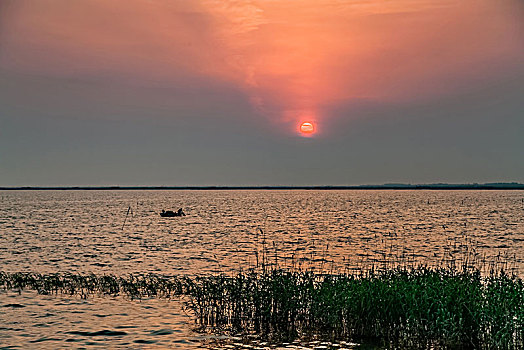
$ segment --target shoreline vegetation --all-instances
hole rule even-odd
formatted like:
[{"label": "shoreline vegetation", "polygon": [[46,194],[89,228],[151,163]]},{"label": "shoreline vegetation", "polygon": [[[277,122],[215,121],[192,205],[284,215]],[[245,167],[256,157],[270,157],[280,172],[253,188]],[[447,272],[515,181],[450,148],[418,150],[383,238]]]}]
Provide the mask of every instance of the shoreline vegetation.
[{"label": "shoreline vegetation", "polygon": [[[394,249],[389,241],[377,240],[378,249],[382,252],[380,259],[343,260],[347,264],[338,269],[329,258],[329,245],[322,249],[321,256],[294,253],[290,256],[280,254],[275,242],[269,242],[264,231],[259,228],[253,240],[254,260],[249,260],[246,267],[226,272],[221,268],[208,275],[167,275],[148,273],[137,273],[124,275],[62,272],[44,274],[28,271],[0,271],[0,290],[18,293],[27,290],[46,295],[69,295],[84,298],[99,296],[125,297],[131,299],[154,298],[181,299],[186,310],[194,317],[196,331],[216,334],[222,338],[241,339],[248,345],[252,339],[275,344],[314,342],[320,341],[328,343],[373,345],[394,349],[524,349],[524,284],[522,272],[516,257],[502,252],[489,257],[476,251],[477,244],[468,235],[449,242],[442,255],[435,255],[435,260],[417,261],[415,254]],[[317,349],[336,349],[324,346]]]},{"label": "shoreline vegetation", "polygon": [[321,186],[47,186],[29,186],[7,187],[0,187],[0,190],[524,190],[524,184],[513,182],[508,183],[458,184],[437,183],[433,184],[403,184],[397,183],[378,185],[333,186],[329,185]]},{"label": "shoreline vegetation", "polygon": [[223,274],[204,276],[166,276],[155,274],[131,274],[126,276],[60,273],[44,274],[25,272],[0,272],[0,289],[11,291],[33,290],[41,294],[55,294],[76,295],[85,298],[96,295],[123,296],[133,299],[148,298],[182,298],[187,309],[193,314],[198,330],[230,335],[255,336],[271,341],[290,342],[299,339],[317,339],[381,344],[393,348],[522,349],[524,345],[524,283],[520,277],[506,273],[503,268],[494,267],[486,276],[479,269],[466,265],[458,267],[451,265],[446,267],[409,267],[373,268],[350,273],[325,273],[311,269],[254,268],[229,275]]}]

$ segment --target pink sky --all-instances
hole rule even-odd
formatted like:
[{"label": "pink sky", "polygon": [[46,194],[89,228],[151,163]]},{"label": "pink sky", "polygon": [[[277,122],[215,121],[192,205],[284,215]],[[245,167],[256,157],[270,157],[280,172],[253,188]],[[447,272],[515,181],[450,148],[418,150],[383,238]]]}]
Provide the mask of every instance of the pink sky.
[{"label": "pink sky", "polygon": [[215,81],[240,89],[260,116],[293,130],[301,120],[311,120],[323,124],[325,108],[361,100],[400,103],[431,99],[489,81],[493,76],[508,75],[523,62],[524,48],[522,16],[523,7],[519,0],[399,0],[395,1],[281,0],[224,1],[218,0],[185,1],[107,0],[17,0],[8,2],[3,8],[0,42],[0,69],[47,76],[109,80],[117,86],[133,84],[202,85]]}]

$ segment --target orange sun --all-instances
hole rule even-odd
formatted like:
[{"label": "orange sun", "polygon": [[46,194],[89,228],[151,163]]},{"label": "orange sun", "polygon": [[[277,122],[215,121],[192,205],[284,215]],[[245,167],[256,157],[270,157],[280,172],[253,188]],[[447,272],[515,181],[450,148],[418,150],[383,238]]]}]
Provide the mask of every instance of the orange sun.
[{"label": "orange sun", "polygon": [[313,123],[309,122],[303,122],[300,126],[299,131],[304,135],[309,135],[314,134],[315,130],[315,127]]}]

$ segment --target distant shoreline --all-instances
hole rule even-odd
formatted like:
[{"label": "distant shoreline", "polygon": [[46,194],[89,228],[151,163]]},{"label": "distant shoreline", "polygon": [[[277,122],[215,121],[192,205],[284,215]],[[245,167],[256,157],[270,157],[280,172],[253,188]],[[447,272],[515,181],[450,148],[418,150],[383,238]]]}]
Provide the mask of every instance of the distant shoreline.
[{"label": "distant shoreline", "polygon": [[414,185],[408,184],[361,185],[355,186],[64,186],[36,187],[31,186],[9,187],[0,187],[0,190],[524,190],[524,184],[518,183],[486,183],[484,184],[418,184]]}]

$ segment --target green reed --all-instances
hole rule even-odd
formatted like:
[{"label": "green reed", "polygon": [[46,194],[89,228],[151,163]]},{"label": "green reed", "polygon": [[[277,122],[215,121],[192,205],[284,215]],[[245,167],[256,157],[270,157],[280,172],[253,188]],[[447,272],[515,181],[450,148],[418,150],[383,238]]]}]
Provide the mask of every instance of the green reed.
[{"label": "green reed", "polygon": [[148,297],[176,298],[184,296],[186,308],[193,313],[199,329],[250,335],[254,333],[267,340],[288,341],[299,338],[320,337],[325,339],[380,343],[392,348],[435,348],[524,349],[524,283],[517,273],[518,269],[507,262],[512,259],[500,254],[490,259],[478,253],[473,242],[467,239],[450,242],[437,262],[422,265],[411,255],[394,247],[396,236],[386,238],[383,245],[378,245],[377,259],[365,259],[355,268],[354,260],[339,270],[329,266],[327,244],[320,259],[301,257],[294,251],[289,265],[285,256],[278,257],[277,246],[273,243],[273,255],[264,233],[260,229],[262,249],[255,248],[256,265],[252,268],[229,275],[221,274],[195,277],[165,276],[154,274],[107,275],[58,273],[50,274],[0,272],[0,289],[20,291],[25,289],[34,290],[41,294],[61,294],[79,295],[83,298],[93,295],[120,295],[134,299]]},{"label": "green reed", "polygon": [[311,271],[297,271],[273,270],[260,273],[251,272],[241,273],[235,276],[218,276],[196,280],[194,294],[189,304],[202,326],[224,328],[234,332],[257,333],[263,336],[290,340],[301,336],[314,334],[334,339],[371,339],[403,347],[497,348],[510,349],[523,348],[524,298],[524,286],[522,280],[514,276],[508,276],[503,271],[483,279],[478,271],[451,269],[420,268],[414,269],[396,269],[368,272],[358,275],[338,274],[317,274]]},{"label": "green reed", "polygon": [[164,276],[153,274],[142,274],[122,276],[108,275],[82,274],[60,273],[47,274],[16,272],[17,273],[0,272],[0,288],[7,290],[14,290],[20,292],[25,289],[30,290],[34,290],[41,294],[59,294],[80,295],[83,299],[91,295],[108,295],[115,296],[122,295],[134,299],[146,297],[158,297],[169,298],[187,294],[187,286],[192,284],[188,277]]},{"label": "green reed", "polygon": [[289,340],[313,335],[336,340],[378,341],[393,347],[428,347],[496,349],[524,349],[524,285],[522,279],[499,271],[483,277],[479,270],[471,269],[418,267],[414,268],[398,268],[362,271],[356,274],[324,274],[308,270],[290,270],[278,269],[240,272],[233,276],[222,275],[201,277],[171,277],[152,274],[123,276],[103,275],[12,273],[0,272],[0,287],[7,290],[31,289],[43,294],[62,293],[86,297],[90,295],[123,295],[131,298],[187,296],[186,306],[193,312],[201,328],[248,334],[256,333],[268,339]]}]

